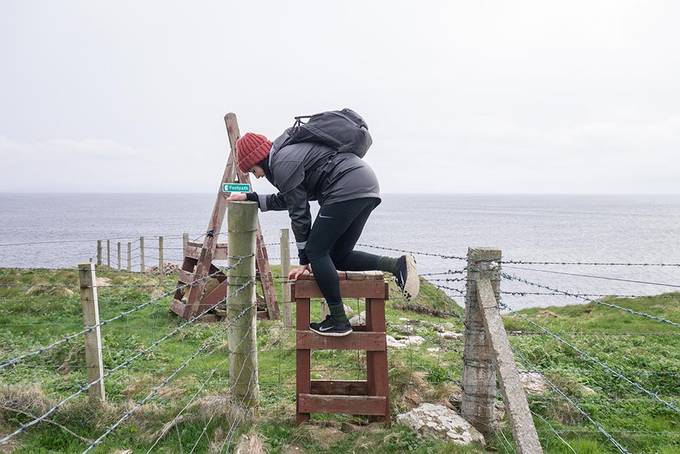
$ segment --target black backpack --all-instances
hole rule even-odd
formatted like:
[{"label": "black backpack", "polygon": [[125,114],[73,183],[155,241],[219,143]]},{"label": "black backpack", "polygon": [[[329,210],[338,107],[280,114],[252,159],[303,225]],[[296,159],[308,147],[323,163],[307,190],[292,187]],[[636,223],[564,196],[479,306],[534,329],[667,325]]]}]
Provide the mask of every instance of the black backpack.
[{"label": "black backpack", "polygon": [[[294,125],[286,130],[289,137],[283,143],[280,148],[294,143],[309,142],[319,143],[333,148],[339,153],[350,152],[363,159],[372,142],[367,125],[363,118],[351,109],[346,108],[339,111],[328,111],[309,116],[296,116]],[[303,119],[308,119],[304,123]]]}]

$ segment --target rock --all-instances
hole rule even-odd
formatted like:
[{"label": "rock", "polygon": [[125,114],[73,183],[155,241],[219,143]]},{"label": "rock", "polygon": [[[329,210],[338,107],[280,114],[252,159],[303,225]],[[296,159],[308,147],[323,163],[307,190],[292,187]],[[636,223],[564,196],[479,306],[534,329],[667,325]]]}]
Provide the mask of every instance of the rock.
[{"label": "rock", "polygon": [[464,334],[455,332],[449,331],[438,332],[438,336],[443,339],[455,339],[462,338]]},{"label": "rock", "polygon": [[454,325],[451,323],[444,323],[442,324],[433,324],[433,327],[436,331],[441,333],[450,331],[454,329]]},{"label": "rock", "polygon": [[415,333],[415,329],[410,325],[396,325],[395,324],[394,329],[400,333],[408,335],[411,335]]},{"label": "rock", "polygon": [[527,394],[532,394],[536,395],[545,393],[548,387],[548,385],[543,375],[537,372],[519,371],[519,376],[521,383],[524,389]]},{"label": "rock", "polygon": [[349,306],[345,304],[344,307],[344,308],[346,315],[350,315],[354,313],[354,310]]},{"label": "rock", "polygon": [[396,339],[388,334],[386,337],[388,347],[399,348],[404,348],[411,345],[418,345],[422,344],[425,340],[422,336],[407,336],[402,339]]},{"label": "rock", "polygon": [[235,454],[265,454],[266,452],[264,445],[261,439],[258,434],[252,433],[254,434],[246,434],[242,435],[239,441],[235,450]]},{"label": "rock", "polygon": [[99,287],[106,287],[111,285],[112,283],[111,279],[104,277],[97,277],[96,280],[96,286]]},{"label": "rock", "polygon": [[429,403],[423,403],[418,407],[406,413],[400,414],[396,418],[398,423],[408,426],[423,436],[428,436],[444,440],[453,442],[460,445],[467,445],[474,442],[484,444],[485,440],[481,433],[472,426],[464,419],[452,410],[442,405],[437,405]]},{"label": "rock", "polygon": [[435,353],[440,352],[441,349],[438,347],[430,347],[432,348],[427,348],[427,351],[431,353]]},{"label": "rock", "polygon": [[354,316],[349,320],[351,325],[364,325],[366,322],[365,315],[365,311],[363,311],[359,314]]}]

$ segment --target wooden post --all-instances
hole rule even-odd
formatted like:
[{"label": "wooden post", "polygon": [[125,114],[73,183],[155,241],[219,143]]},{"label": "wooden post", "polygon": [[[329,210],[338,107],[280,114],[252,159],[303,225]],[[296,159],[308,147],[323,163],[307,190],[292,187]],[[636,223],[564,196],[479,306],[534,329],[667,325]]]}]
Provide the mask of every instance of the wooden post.
[{"label": "wooden post", "polygon": [[101,240],[97,240],[97,265],[100,266],[102,265],[102,242]]},{"label": "wooden post", "polygon": [[489,264],[501,262],[501,250],[486,248],[469,248],[468,255],[467,289],[465,300],[465,328],[464,349],[463,392],[461,407],[461,415],[484,435],[488,436],[495,432],[494,406],[496,391],[496,376],[493,351],[486,335],[482,311],[478,302],[478,295],[477,282],[482,279],[490,279],[495,292],[498,292],[500,267],[493,269]]},{"label": "wooden post", "polygon": [[131,242],[127,242],[127,271],[130,272],[132,271],[132,255],[131,257],[132,249],[132,244]]},{"label": "wooden post", "polygon": [[117,242],[117,268],[119,272],[121,269],[121,242]]},{"label": "wooden post", "polygon": [[[543,453],[533,421],[525,393],[515,363],[511,347],[498,308],[498,290],[494,291],[492,282],[487,278],[477,281],[478,302],[482,312],[488,341],[493,349],[496,369],[500,378],[500,385],[506,408],[506,412],[510,421],[514,439],[520,454],[532,454]],[[500,267],[497,262],[495,268]]]},{"label": "wooden post", "polygon": [[144,236],[140,237],[140,271],[141,273],[145,273],[145,259],[144,240]]},{"label": "wooden post", "polygon": [[183,253],[183,257],[185,257],[189,239],[189,234],[185,232],[182,237],[183,245],[183,250],[182,248]]},{"label": "wooden post", "polygon": [[78,264],[80,286],[81,302],[83,313],[84,324],[86,328],[96,326],[85,333],[86,347],[86,357],[88,384],[100,380],[90,387],[88,392],[90,399],[101,402],[105,401],[105,390],[103,378],[104,372],[102,352],[102,345],[96,284],[96,277],[94,264],[90,263]]},{"label": "wooden post", "polygon": [[281,229],[280,234],[280,247],[281,269],[283,292],[282,291],[283,299],[283,305],[284,327],[292,327],[292,318],[290,286],[288,279],[288,274],[290,270],[290,252],[289,229]]},{"label": "wooden post", "polygon": [[164,267],[163,246],[164,240],[163,236],[159,236],[158,240],[159,260],[159,273],[162,277],[165,273],[164,272]]},{"label": "wooden post", "polygon": [[107,249],[107,267],[111,268],[111,263],[110,244],[110,240],[107,239],[106,241]]},{"label": "wooden post", "polygon": [[229,291],[226,322],[228,327],[228,342],[230,354],[230,370],[229,383],[234,397],[238,400],[242,400],[246,407],[257,407],[259,395],[256,320],[256,296],[255,273],[256,260],[255,255],[258,208],[256,202],[231,202],[228,206],[228,244],[230,268],[228,272]]}]

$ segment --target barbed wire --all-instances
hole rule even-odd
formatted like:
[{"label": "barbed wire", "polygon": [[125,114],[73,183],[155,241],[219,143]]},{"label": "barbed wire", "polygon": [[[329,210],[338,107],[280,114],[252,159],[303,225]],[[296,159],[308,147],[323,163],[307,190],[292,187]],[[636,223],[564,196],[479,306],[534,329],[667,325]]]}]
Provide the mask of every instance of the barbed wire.
[{"label": "barbed wire", "polygon": [[[98,445],[119,426],[155,396],[161,388],[169,383],[179,372],[187,367],[190,362],[203,352],[207,351],[210,345],[218,336],[222,332],[230,327],[248,312],[251,312],[255,305],[250,305],[227,323],[222,325],[218,333],[213,334],[210,339],[206,341],[176,369],[156,386],[142,399],[133,407],[125,413],[115,422],[106,429],[103,434],[90,444],[81,454],[85,454],[89,452]],[[210,353],[214,352],[220,345],[214,345]],[[229,297],[223,299],[220,303],[227,301]],[[245,339],[245,335],[239,344]]]},{"label": "barbed wire", "polygon": [[[39,417],[22,425],[13,432],[0,439],[0,445],[4,444],[15,436],[23,432],[47,418],[66,403],[89,389],[113,373],[128,365],[138,358],[147,353],[156,347],[161,343],[173,336],[225,301],[238,294],[245,288],[254,283],[254,281],[250,281],[245,283],[224,299],[207,308],[202,312],[183,322],[169,333],[158,339],[147,347],[141,350],[113,368],[108,370],[99,378],[81,387],[75,392],[63,399]],[[249,306],[246,310],[253,306]]]},{"label": "barbed wire", "polygon": [[418,251],[407,250],[398,248],[392,248],[383,246],[379,246],[363,243],[357,243],[357,246],[363,247],[367,247],[381,250],[385,250],[397,252],[401,252],[413,254],[426,256],[430,256],[448,259],[462,260],[467,261],[467,257],[458,256],[441,254],[437,253]]},{"label": "barbed wire", "polygon": [[[674,404],[662,398],[655,392],[649,390],[637,382],[632,380],[619,371],[610,366],[596,357],[584,351],[550,330],[535,322],[525,315],[516,312],[512,315],[518,316],[546,334],[552,337],[559,342],[569,347],[575,351],[583,358],[594,364],[599,366],[617,378],[627,383],[678,414],[680,414],[680,409]],[[503,303],[500,303],[499,306],[503,306],[507,309],[512,309]]]},{"label": "barbed wire", "polygon": [[680,329],[680,324],[670,320],[628,308],[604,301],[591,299],[577,294],[544,285],[545,284],[536,283],[514,275],[502,272],[501,271],[501,276],[507,279],[517,281],[522,283],[554,292],[581,299],[585,301],[600,305],[621,310],[630,314],[642,317],[661,323],[669,324]]},{"label": "barbed wire", "polygon": [[[591,415],[584,410],[572,399],[563,391],[543,374],[541,374],[550,387],[562,397],[592,424],[596,427],[597,431],[599,432],[623,454],[630,454],[628,450],[606,430],[600,423],[593,419]],[[525,356],[519,351],[515,349],[515,352],[522,360],[525,365],[531,364]]]},{"label": "barbed wire", "polygon": [[599,262],[593,261],[589,262],[581,261],[536,261],[514,260],[501,260],[500,263],[505,264],[548,265],[571,265],[594,266],[631,266],[629,267],[638,266],[661,267],[680,267],[680,263],[640,262]]},{"label": "barbed wire", "polygon": [[607,276],[596,275],[580,273],[575,273],[559,271],[520,267],[510,266],[506,266],[506,268],[546,273],[564,275],[590,278],[625,282],[630,283],[634,283],[652,285],[680,288],[680,284],[663,283],[657,282],[637,280]]},{"label": "barbed wire", "polygon": [[[96,324],[87,327],[74,333],[67,335],[48,345],[15,357],[9,360],[4,360],[0,365],[0,370],[17,363],[29,357],[41,354],[69,341],[74,338],[83,334],[92,332],[95,329],[127,316],[144,308],[168,296],[173,293],[178,289],[182,289],[202,281],[209,279],[215,275],[223,272],[223,270],[219,270],[202,278],[194,280],[192,282],[178,286],[168,291],[157,297],[133,307],[111,318],[103,320]],[[231,267],[236,266],[244,259],[252,256],[234,256],[233,258],[238,258],[238,262]]]}]

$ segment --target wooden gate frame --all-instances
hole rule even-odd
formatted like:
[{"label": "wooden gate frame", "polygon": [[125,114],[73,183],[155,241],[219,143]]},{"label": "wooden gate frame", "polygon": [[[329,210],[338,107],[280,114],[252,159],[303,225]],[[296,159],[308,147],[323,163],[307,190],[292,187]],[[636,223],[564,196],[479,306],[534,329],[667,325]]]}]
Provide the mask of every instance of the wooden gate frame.
[{"label": "wooden gate frame", "polygon": [[[224,118],[230,147],[229,157],[218,190],[217,196],[203,243],[189,242],[185,251],[185,255],[171,310],[183,318],[188,320],[214,306],[228,294],[227,276],[213,264],[213,260],[226,260],[228,256],[227,243],[217,243],[217,238],[224,220],[229,194],[222,191],[224,183],[237,182],[250,184],[249,174],[241,172],[236,164],[236,141],[241,137],[235,113],[227,113]],[[258,313],[258,318],[280,319],[280,315],[274,288],[272,275],[266,247],[258,218],[256,238],[256,263],[257,273],[263,289],[263,295],[267,308],[262,314]],[[218,285],[209,292],[205,293],[206,285],[210,277],[217,279]],[[181,300],[187,292],[186,304]]]}]

